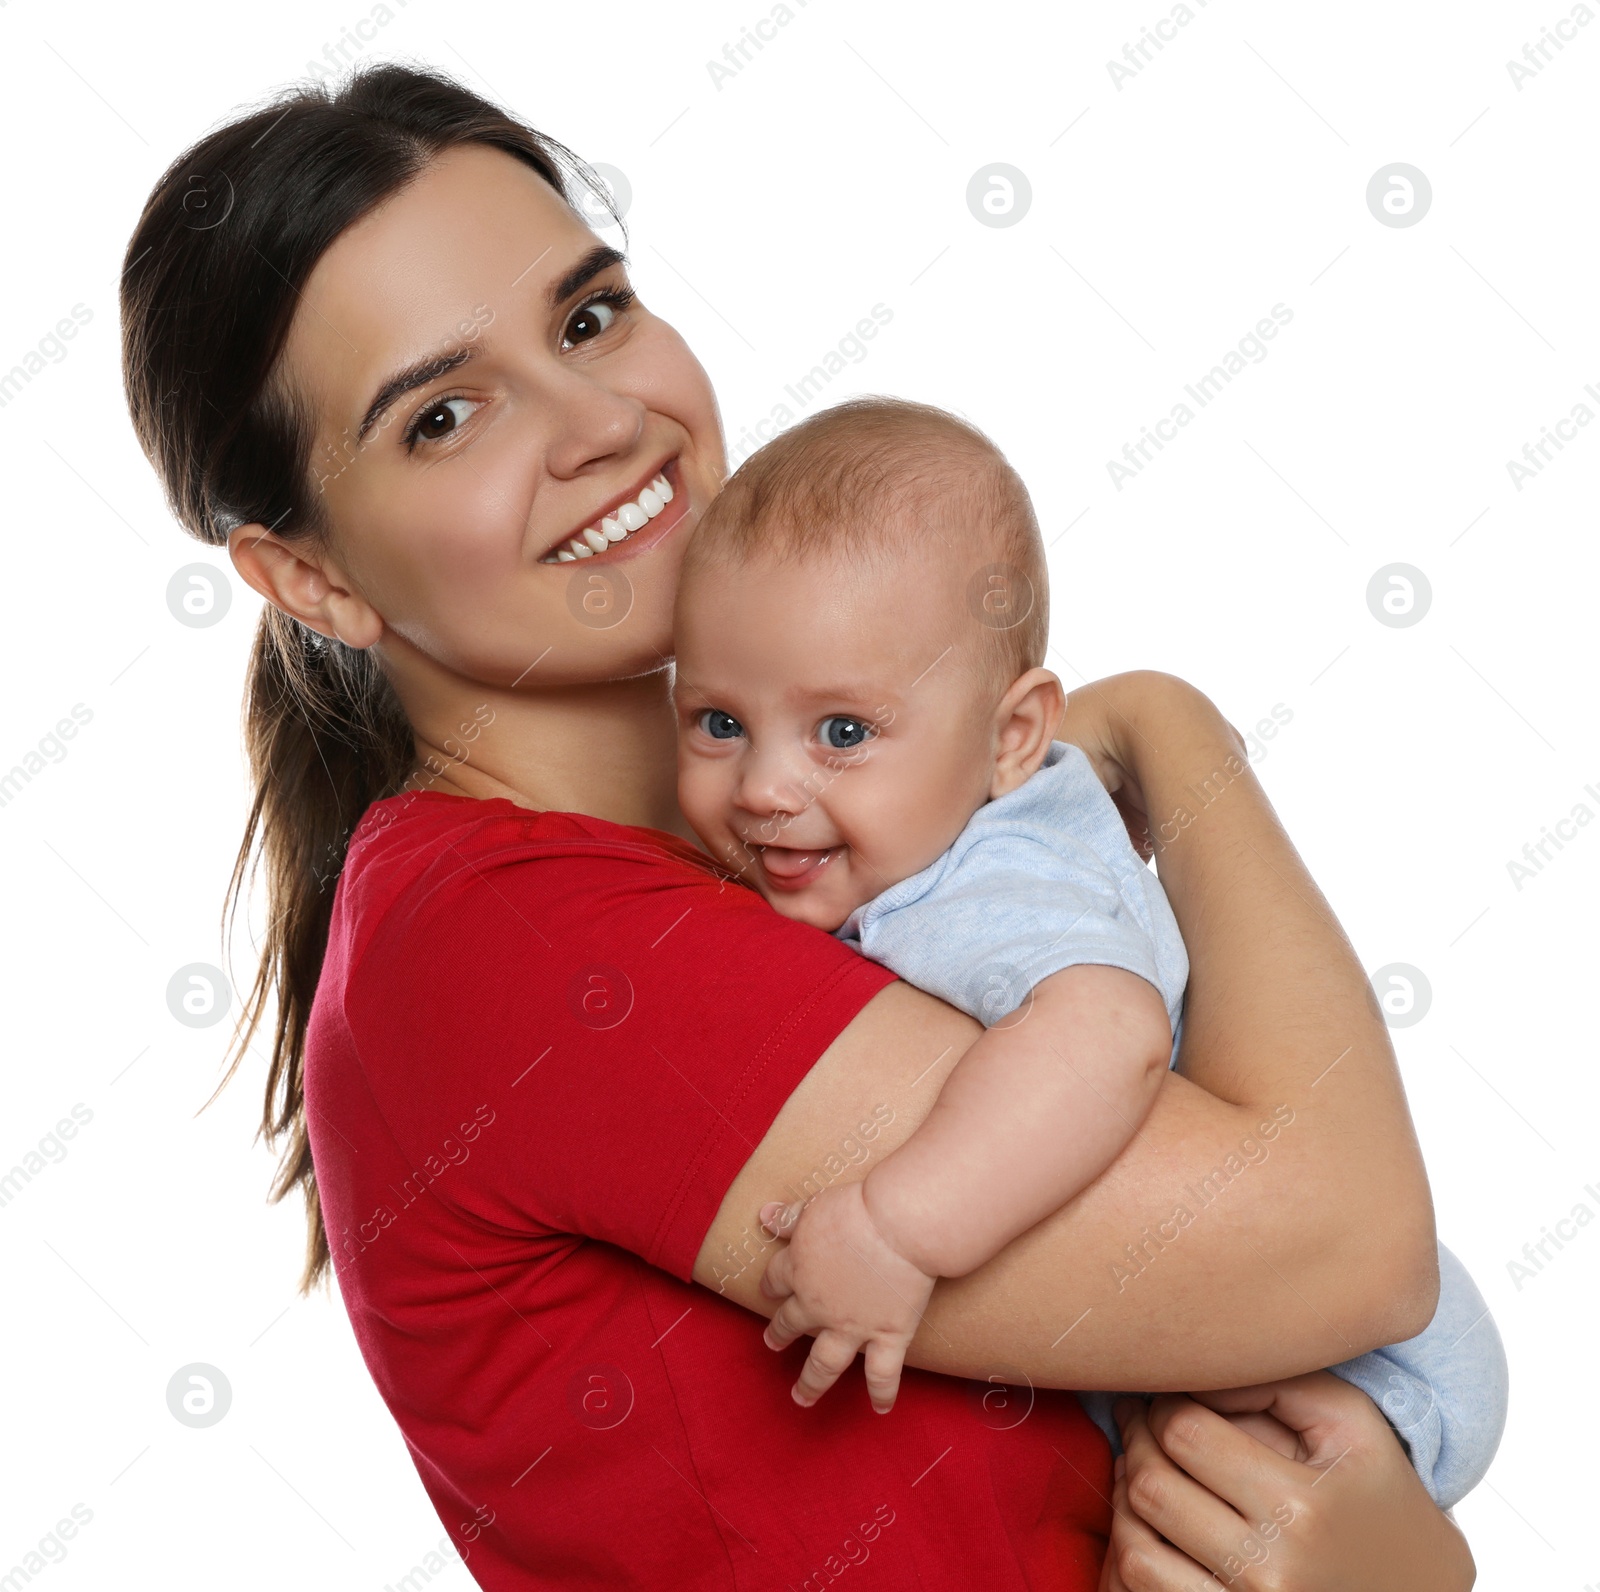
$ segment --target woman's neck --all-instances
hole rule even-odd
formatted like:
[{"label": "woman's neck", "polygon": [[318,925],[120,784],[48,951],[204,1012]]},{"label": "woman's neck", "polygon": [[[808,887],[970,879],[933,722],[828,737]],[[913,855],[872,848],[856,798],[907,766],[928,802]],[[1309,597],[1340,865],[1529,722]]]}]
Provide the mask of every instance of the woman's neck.
[{"label": "woman's neck", "polygon": [[623,681],[557,687],[536,694],[474,686],[462,693],[459,680],[422,692],[402,690],[402,700],[416,732],[418,771],[413,786],[481,798],[504,797],[536,809],[579,812],[616,823],[654,827],[694,840],[679,812],[676,796],[676,730],[670,695],[672,673],[666,669]]}]

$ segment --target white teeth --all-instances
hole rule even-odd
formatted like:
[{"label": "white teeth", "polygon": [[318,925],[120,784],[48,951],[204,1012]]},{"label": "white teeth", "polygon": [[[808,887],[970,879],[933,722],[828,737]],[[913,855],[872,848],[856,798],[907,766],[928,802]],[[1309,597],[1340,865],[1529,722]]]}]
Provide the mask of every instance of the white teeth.
[{"label": "white teeth", "polygon": [[563,547],[540,559],[544,563],[567,562],[594,556],[643,528],[674,499],[675,492],[664,471],[639,493],[635,501],[623,504],[594,526],[587,527]]}]

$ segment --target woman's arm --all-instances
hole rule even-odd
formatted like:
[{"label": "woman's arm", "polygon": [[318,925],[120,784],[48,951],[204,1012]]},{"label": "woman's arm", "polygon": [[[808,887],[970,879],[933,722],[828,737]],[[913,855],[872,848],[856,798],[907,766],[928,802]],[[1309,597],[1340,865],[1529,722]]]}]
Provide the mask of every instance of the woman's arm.
[{"label": "woman's arm", "polygon": [[[1221,1387],[1297,1374],[1415,1334],[1432,1316],[1437,1293],[1436,1253],[1428,1188],[1384,1025],[1357,959],[1267,803],[1236,734],[1201,694],[1166,675],[1120,675],[1073,694],[1062,734],[1082,745],[1119,795],[1150,815],[1160,869],[1192,962],[1180,1075],[1167,1077],[1143,1129],[1096,1183],[968,1276],[939,1283],[907,1358],[912,1365],[973,1378],[1001,1374],[1059,1387],[1167,1389]],[[874,996],[795,1090],[730,1188],[700,1251],[695,1278],[767,1317],[777,1308],[758,1288],[770,1245],[755,1217],[766,1200],[803,1198],[834,1180],[862,1177],[873,1162],[841,1163],[840,1142],[892,1114],[874,1141],[874,1158],[902,1144],[927,1114],[953,1064],[982,1030],[971,1018],[902,983]]]}]

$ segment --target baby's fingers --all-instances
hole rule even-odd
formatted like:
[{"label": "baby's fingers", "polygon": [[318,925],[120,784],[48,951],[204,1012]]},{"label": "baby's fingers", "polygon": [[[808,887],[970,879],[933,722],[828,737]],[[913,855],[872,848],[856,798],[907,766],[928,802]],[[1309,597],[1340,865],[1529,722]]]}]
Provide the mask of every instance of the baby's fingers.
[{"label": "baby's fingers", "polygon": [[807,1332],[810,1324],[805,1319],[798,1300],[792,1295],[784,1301],[769,1321],[763,1333],[763,1340],[770,1349],[783,1350]]},{"label": "baby's fingers", "polygon": [[763,1227],[774,1237],[788,1238],[804,1206],[805,1201],[799,1201],[786,1205],[782,1202],[773,1201],[765,1204],[760,1209],[759,1218]]},{"label": "baby's fingers", "polygon": [[858,1345],[856,1340],[834,1329],[824,1329],[817,1337],[792,1393],[793,1400],[804,1407],[811,1407],[854,1362]]},{"label": "baby's fingers", "polygon": [[785,1247],[777,1250],[768,1261],[759,1283],[759,1290],[765,1298],[784,1300],[794,1294],[793,1265],[792,1251]]},{"label": "baby's fingers", "polygon": [[904,1359],[905,1345],[897,1341],[872,1340],[865,1347],[865,1377],[869,1394],[874,1410],[879,1413],[888,1413],[897,1399]]}]

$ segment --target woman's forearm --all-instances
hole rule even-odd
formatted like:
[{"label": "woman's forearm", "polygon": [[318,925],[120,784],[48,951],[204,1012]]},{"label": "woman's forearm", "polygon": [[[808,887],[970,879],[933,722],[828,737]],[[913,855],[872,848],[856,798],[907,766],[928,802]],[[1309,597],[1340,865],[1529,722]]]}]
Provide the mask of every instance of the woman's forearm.
[{"label": "woman's forearm", "polygon": [[[1093,1187],[971,1277],[944,1286],[930,1315],[940,1331],[947,1316],[1044,1304],[1027,1331],[1060,1333],[1059,1348],[1073,1363],[1061,1386],[1200,1387],[1293,1374],[1414,1334],[1431,1318],[1438,1287],[1428,1187],[1386,1032],[1358,959],[1273,813],[1233,730],[1197,691],[1169,677],[1141,675],[1103,681],[1097,715],[1117,725],[1114,758],[1131,775],[1150,820],[1159,871],[1185,937],[1192,965],[1180,1066],[1141,1135]],[[1052,1286],[1047,1273],[1069,1261],[1075,1270]]]},{"label": "woman's forearm", "polygon": [[[1259,1113],[1288,1109],[1295,1119],[1278,1144],[1272,1186],[1295,1176],[1333,1203],[1341,1220],[1333,1224],[1345,1267],[1354,1273],[1372,1267],[1400,1322],[1430,1320],[1437,1296],[1437,1256],[1428,1183],[1386,1027],[1359,959],[1273,811],[1245,756],[1243,742],[1202,695],[1183,682],[1155,674],[1106,681],[1115,698],[1126,692],[1130,732],[1119,743],[1143,797],[1160,876],[1185,937],[1192,965],[1179,1070],[1214,1097]],[[1298,1243],[1294,1232],[1267,1230],[1262,1259],[1275,1263]]]},{"label": "woman's forearm", "polygon": [[[1142,794],[1159,875],[1184,934],[1191,968],[1180,1069],[1218,1098],[1257,1105],[1293,1092],[1304,1097],[1339,1078],[1349,1094],[1366,1091],[1362,1106],[1380,1106],[1406,1124],[1394,1134],[1421,1173],[1387,1032],[1357,956],[1284,831],[1248,763],[1242,741],[1202,693],[1172,677],[1145,673],[1120,676],[1086,689],[1107,693],[1112,720],[1125,726],[1116,748]],[[1342,1097],[1335,1090],[1315,1102],[1325,1107]]]}]

